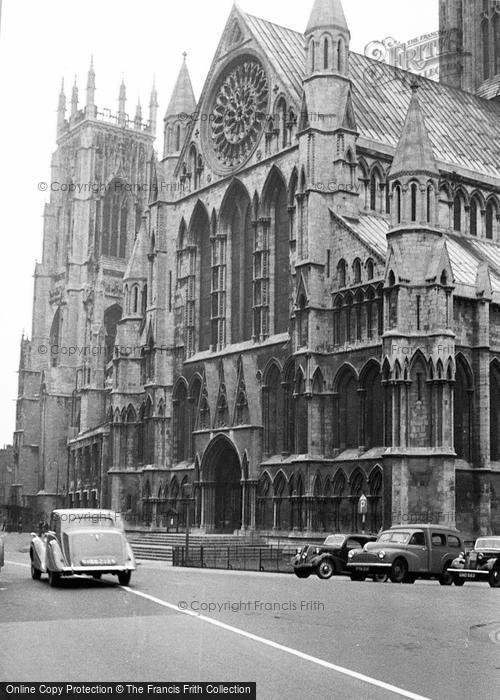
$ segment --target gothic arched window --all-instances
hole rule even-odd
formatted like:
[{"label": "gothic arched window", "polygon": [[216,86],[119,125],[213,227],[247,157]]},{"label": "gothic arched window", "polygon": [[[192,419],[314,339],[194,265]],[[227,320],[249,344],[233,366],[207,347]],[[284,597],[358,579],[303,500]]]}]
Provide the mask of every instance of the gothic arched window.
[{"label": "gothic arched window", "polygon": [[267,373],[266,384],[263,388],[263,412],[264,434],[264,450],[267,455],[272,455],[279,454],[282,450],[282,439],[283,435],[282,416],[282,398],[281,375],[280,371],[277,365],[274,363]]},{"label": "gothic arched window", "polygon": [[123,258],[127,256],[128,240],[129,219],[134,217],[129,217],[129,202],[127,196],[123,194],[123,190],[119,185],[118,181],[114,181],[109,187],[101,207],[102,214],[101,223],[101,254],[105,256]]},{"label": "gothic arched window", "polygon": [[491,240],[493,237],[494,221],[496,213],[495,205],[491,200],[487,204],[486,209],[485,220],[486,238]]}]

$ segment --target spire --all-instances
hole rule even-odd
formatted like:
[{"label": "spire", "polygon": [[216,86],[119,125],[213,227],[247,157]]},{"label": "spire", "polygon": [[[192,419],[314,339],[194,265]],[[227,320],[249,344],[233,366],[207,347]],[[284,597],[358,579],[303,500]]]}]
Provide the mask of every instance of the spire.
[{"label": "spire", "polygon": [[141,129],[142,123],[142,109],[139,97],[138,99],[134,120],[134,125],[136,129]]},{"label": "spire", "polygon": [[149,127],[152,134],[155,135],[156,131],[157,117],[158,104],[158,100],[156,88],[155,83],[155,78],[153,78],[153,83],[150,97],[149,110]]},{"label": "spire", "polygon": [[78,110],[78,94],[77,79],[75,74],[75,78],[74,83],[72,90],[71,105],[71,117],[75,116]]},{"label": "spire", "polygon": [[415,82],[411,86],[412,94],[406,118],[390,171],[390,177],[394,178],[403,173],[422,173],[432,176],[439,177],[439,171],[435,160],[432,146],[418,97],[419,84]]},{"label": "spire", "polygon": [[344,12],[341,0],[314,0],[314,3],[305,33],[309,34],[318,29],[333,28],[344,31],[349,34],[349,31]]},{"label": "spire", "polygon": [[65,121],[66,105],[66,98],[64,88],[64,78],[62,78],[60,94],[59,93],[58,107],[57,130],[59,134],[64,126]]},{"label": "spire", "polygon": [[124,79],[122,74],[122,80],[119,91],[119,96],[118,101],[119,105],[118,110],[118,120],[119,126],[125,126],[126,120],[126,87],[124,83]]},{"label": "spire", "polygon": [[91,118],[95,116],[95,75],[93,63],[93,56],[91,56],[90,67],[88,72],[87,87],[86,114]]},{"label": "spire", "polygon": [[187,66],[186,59],[187,53],[183,52],[183,61],[169,104],[166,113],[165,118],[172,117],[177,117],[181,114],[191,115],[196,110],[196,102],[189,73]]}]

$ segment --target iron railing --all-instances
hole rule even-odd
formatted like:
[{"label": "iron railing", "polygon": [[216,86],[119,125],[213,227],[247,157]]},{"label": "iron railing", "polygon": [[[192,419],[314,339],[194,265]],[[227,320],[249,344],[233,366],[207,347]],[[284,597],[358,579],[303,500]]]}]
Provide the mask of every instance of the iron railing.
[{"label": "iron railing", "polygon": [[226,546],[208,545],[191,545],[186,556],[186,546],[173,546],[173,566],[203,568],[277,572],[284,573],[293,573],[293,567],[291,561],[295,553],[295,548],[286,547],[231,545]]}]

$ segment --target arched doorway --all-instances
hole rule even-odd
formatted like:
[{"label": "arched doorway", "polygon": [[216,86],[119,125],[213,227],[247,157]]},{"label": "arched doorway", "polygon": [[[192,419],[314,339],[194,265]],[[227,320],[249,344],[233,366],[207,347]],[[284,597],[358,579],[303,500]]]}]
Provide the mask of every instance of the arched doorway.
[{"label": "arched doorway", "polygon": [[242,528],[242,489],[241,480],[242,476],[240,459],[236,449],[232,442],[224,436],[219,436],[214,439],[205,452],[202,462],[202,526],[208,531],[231,533]]}]

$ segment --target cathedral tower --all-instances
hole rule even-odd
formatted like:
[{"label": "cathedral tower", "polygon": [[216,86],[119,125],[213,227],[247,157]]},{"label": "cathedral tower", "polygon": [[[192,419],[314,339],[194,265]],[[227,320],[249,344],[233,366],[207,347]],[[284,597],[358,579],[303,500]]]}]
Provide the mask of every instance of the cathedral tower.
[{"label": "cathedral tower", "polygon": [[440,0],[440,82],[477,94],[488,99],[500,99],[500,3],[496,0]]}]

